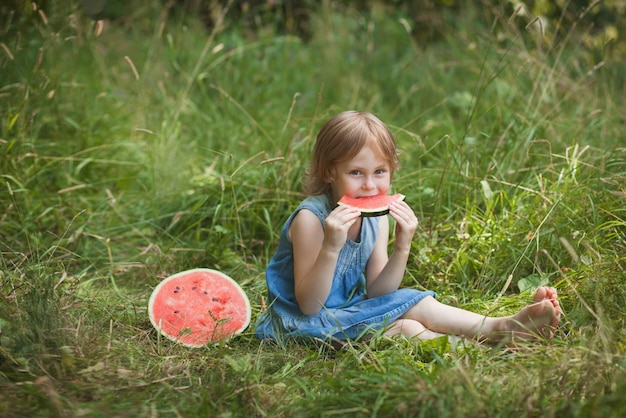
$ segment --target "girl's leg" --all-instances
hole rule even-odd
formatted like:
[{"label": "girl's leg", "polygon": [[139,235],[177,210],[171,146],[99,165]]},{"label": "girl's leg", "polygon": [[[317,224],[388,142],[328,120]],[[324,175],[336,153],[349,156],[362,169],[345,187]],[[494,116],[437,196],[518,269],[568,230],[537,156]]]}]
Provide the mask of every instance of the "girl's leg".
[{"label": "girl's leg", "polygon": [[446,305],[441,303],[429,296],[406,312],[403,318],[415,320],[430,330],[438,333],[459,335],[468,338],[479,340],[487,339],[496,341],[505,338],[517,337],[528,338],[536,335],[548,337],[552,336],[552,329],[558,324],[561,313],[561,309],[557,297],[556,292],[553,288],[543,287],[538,289],[533,298],[535,303],[527,306],[515,315],[504,317],[489,317]]},{"label": "girl's leg", "polygon": [[388,336],[398,335],[399,334],[407,338],[411,338],[415,337],[421,340],[428,340],[440,337],[447,334],[435,332],[430,330],[416,320],[404,318],[406,319],[399,319],[393,322],[389,328],[384,334]]},{"label": "girl's leg", "polygon": [[460,345],[458,344],[469,345],[468,339],[454,335],[449,335],[440,333],[430,330],[416,320],[410,319],[398,319],[392,323],[391,327],[385,332],[385,335],[391,336],[400,334],[407,338],[415,338],[421,341],[429,340],[448,335],[447,336],[448,340],[452,348],[454,348]]}]

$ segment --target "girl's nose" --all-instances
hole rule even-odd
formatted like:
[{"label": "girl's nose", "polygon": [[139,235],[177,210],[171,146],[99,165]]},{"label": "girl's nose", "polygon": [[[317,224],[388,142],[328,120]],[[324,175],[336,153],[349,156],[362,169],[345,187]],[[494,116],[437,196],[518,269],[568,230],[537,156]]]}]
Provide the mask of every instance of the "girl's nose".
[{"label": "girl's nose", "polygon": [[373,189],[375,186],[375,184],[372,178],[368,176],[364,179],[363,187],[364,189],[369,190]]}]

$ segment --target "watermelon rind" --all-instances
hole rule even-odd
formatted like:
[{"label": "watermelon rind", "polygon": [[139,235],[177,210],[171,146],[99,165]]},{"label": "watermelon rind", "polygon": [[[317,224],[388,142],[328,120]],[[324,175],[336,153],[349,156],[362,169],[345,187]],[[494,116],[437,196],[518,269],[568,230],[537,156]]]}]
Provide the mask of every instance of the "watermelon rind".
[{"label": "watermelon rind", "polygon": [[371,212],[367,211],[361,211],[361,217],[377,217],[389,214],[389,210],[388,208],[380,211]]},{"label": "watermelon rind", "polygon": [[389,213],[389,205],[391,202],[404,200],[406,195],[400,194],[395,194],[393,195],[385,195],[383,196],[379,195],[371,197],[379,200],[381,197],[385,197],[384,202],[381,206],[370,208],[363,207],[359,205],[360,201],[364,202],[371,198],[350,199],[345,196],[338,201],[338,205],[344,205],[354,207],[360,210],[362,217],[376,217],[386,215]]},{"label": "watermelon rind", "polygon": [[242,332],[249,326],[251,319],[251,306],[247,295],[235,280],[223,273],[217,270],[205,268],[197,268],[180,272],[172,275],[162,280],[154,289],[148,303],[148,312],[150,321],[159,334],[173,341],[188,347],[195,348],[204,346],[212,342],[217,342],[217,340],[198,340],[191,342],[182,340],[188,329],[183,327],[177,335],[170,335],[163,327],[162,319],[155,319],[154,306],[159,296],[159,292],[167,286],[170,282],[185,276],[197,274],[206,274],[216,276],[224,280],[228,283],[238,292],[245,307],[245,318],[242,323],[237,329],[225,336],[221,336],[220,340],[231,337]]}]

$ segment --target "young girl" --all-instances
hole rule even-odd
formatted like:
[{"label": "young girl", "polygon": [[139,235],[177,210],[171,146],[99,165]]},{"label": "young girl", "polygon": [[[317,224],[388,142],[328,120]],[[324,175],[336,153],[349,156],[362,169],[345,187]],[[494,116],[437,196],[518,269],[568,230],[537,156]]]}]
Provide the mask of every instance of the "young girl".
[{"label": "young girl", "polygon": [[398,166],[395,141],[387,126],[369,112],[346,111],[328,120],[318,134],[305,186],[308,196],[293,212],[281,230],[278,248],[266,271],[269,301],[267,310],[260,315],[256,330],[258,338],[306,337],[343,340],[358,338],[370,332],[381,330],[387,335],[399,334],[424,340],[448,335],[477,340],[499,341],[504,338],[521,337],[550,337],[560,318],[561,311],[555,288],[539,287],[534,296],[534,303],[510,317],[488,317],[446,305],[436,301],[434,292],[399,287],[404,276],[412,240],[418,224],[415,214],[405,201],[394,203],[389,207],[389,214],[395,221],[395,245],[390,256],[387,251],[390,228],[389,217],[362,217],[358,209],[335,204],[344,195],[355,198],[389,193],[393,172]]}]

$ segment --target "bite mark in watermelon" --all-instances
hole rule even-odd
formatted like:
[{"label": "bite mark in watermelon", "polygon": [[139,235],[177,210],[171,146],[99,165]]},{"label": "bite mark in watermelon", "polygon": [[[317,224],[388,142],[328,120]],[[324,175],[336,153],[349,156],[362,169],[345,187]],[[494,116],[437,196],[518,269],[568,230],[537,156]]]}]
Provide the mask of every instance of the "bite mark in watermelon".
[{"label": "bite mark in watermelon", "polygon": [[343,196],[338,202],[338,204],[353,207],[359,209],[363,217],[372,217],[385,215],[389,213],[389,205],[394,202],[404,200],[405,196],[402,194],[387,195],[381,194],[380,195],[358,198],[351,198],[347,196]]},{"label": "bite mark in watermelon", "polygon": [[189,347],[197,347],[228,338],[245,330],[250,323],[251,309],[247,295],[233,279],[218,271],[210,269],[194,269],[175,274],[161,281],[153,291],[149,301],[148,310],[151,323],[165,337]]}]

